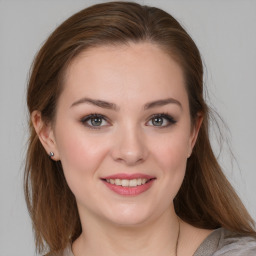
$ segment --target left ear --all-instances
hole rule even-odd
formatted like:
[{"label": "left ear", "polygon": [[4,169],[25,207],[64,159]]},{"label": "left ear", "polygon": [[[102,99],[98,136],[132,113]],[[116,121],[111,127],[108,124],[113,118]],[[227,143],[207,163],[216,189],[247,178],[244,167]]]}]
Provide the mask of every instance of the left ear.
[{"label": "left ear", "polygon": [[203,117],[202,113],[197,113],[197,116],[192,128],[191,129],[191,133],[189,142],[188,157],[189,158],[192,153],[193,149],[197,139],[199,131],[203,121]]},{"label": "left ear", "polygon": [[56,161],[59,160],[59,154],[56,143],[55,138],[52,127],[53,126],[49,123],[45,123],[42,118],[41,112],[40,112],[36,110],[31,114],[31,119],[35,130],[42,145],[45,149],[46,153],[49,155],[51,151],[53,154],[54,155],[50,158]]}]

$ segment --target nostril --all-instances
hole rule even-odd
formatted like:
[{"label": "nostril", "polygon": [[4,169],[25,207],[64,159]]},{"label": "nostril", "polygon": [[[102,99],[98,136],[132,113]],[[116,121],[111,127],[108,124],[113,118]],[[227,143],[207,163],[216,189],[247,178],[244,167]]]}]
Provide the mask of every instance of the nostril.
[{"label": "nostril", "polygon": [[143,163],[146,158],[144,153],[142,152],[125,152],[124,150],[120,150],[120,151],[113,152],[113,159],[118,162],[127,164],[128,165],[133,165]]},{"label": "nostril", "polygon": [[123,163],[127,165],[132,165],[139,164],[143,162],[144,162],[147,157],[147,146],[145,145],[145,141],[143,135],[144,134],[139,134],[138,130],[134,128],[132,130],[127,128],[126,130],[119,133],[118,134],[118,139],[116,139],[111,152],[113,159],[118,162]]}]

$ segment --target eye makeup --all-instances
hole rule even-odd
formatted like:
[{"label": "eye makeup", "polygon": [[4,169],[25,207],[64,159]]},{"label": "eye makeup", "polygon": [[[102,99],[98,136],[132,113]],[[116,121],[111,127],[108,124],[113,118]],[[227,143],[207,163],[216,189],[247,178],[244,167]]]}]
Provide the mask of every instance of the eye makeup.
[{"label": "eye makeup", "polygon": [[[104,115],[98,113],[95,113],[87,115],[80,119],[80,122],[85,126],[90,129],[101,129],[104,127],[110,126],[111,124],[110,120]],[[157,128],[165,128],[169,127],[177,122],[170,114],[164,113],[159,113],[151,115],[148,119],[148,120],[145,125],[147,126],[151,126]]]}]

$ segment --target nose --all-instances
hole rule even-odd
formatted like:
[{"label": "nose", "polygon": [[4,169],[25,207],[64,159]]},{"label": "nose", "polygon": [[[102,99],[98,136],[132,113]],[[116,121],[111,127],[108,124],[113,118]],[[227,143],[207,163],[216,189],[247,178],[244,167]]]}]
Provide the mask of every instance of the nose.
[{"label": "nose", "polygon": [[114,139],[113,140],[113,144],[112,157],[115,161],[123,163],[128,166],[132,166],[136,165],[145,161],[148,155],[148,149],[146,145],[146,139],[141,130],[138,127],[130,128],[127,127],[124,129],[116,131],[116,135]]}]

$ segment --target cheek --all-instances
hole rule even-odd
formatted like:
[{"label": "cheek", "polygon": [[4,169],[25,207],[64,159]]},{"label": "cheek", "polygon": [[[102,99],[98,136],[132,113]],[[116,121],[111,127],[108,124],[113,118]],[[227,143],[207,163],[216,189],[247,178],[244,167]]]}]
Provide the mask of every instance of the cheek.
[{"label": "cheek", "polygon": [[163,170],[170,172],[181,171],[181,169],[185,170],[186,166],[187,159],[189,146],[189,137],[181,133],[176,133],[174,134],[167,137],[169,138],[163,138],[156,143],[155,144],[153,149],[154,151],[153,155],[154,154],[156,159],[161,166]]},{"label": "cheek", "polygon": [[166,137],[158,140],[158,141],[155,145],[153,154],[157,163],[161,170],[158,177],[161,182],[164,194],[162,195],[163,197],[167,196],[166,204],[168,204],[169,200],[173,200],[178,192],[183,181],[186,169],[188,151],[189,139],[188,133],[184,133],[181,131],[169,134],[168,138]]},{"label": "cheek", "polygon": [[160,198],[158,207],[159,211],[169,208],[178,192],[184,179],[186,169],[187,157],[188,141],[188,137],[181,133],[176,132],[167,136],[160,137],[159,135],[157,142],[154,143],[154,147],[152,147],[151,151],[154,158],[154,162],[157,166],[156,167],[158,171],[157,178],[161,189],[158,189],[155,194],[156,198]]},{"label": "cheek", "polygon": [[95,178],[96,178],[97,172],[96,172],[103,160],[108,151],[108,147],[107,143],[102,144],[102,141],[100,141],[95,137],[86,136],[84,132],[68,133],[67,128],[59,133],[56,139],[58,147],[60,158],[65,176],[68,183],[71,188],[87,180],[89,176]]}]

